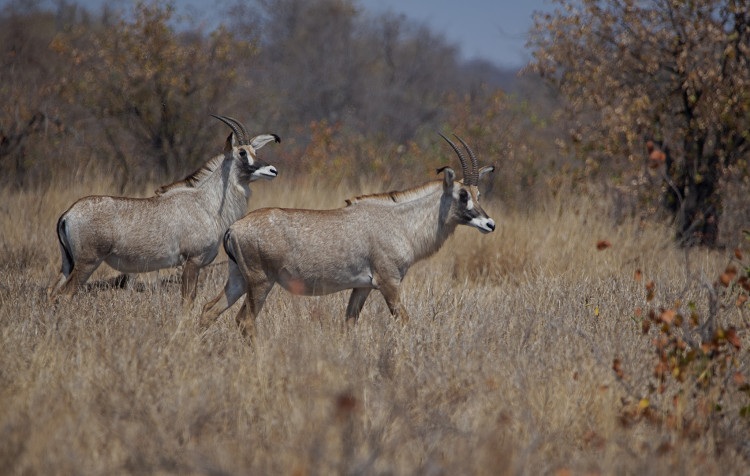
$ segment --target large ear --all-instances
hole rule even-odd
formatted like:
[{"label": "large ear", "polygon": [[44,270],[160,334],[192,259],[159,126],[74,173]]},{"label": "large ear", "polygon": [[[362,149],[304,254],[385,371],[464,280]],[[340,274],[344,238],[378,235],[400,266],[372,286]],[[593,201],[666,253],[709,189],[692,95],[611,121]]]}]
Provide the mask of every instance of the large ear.
[{"label": "large ear", "polygon": [[445,166],[437,170],[438,175],[441,171],[444,175],[444,181],[443,186],[444,190],[450,189],[452,193],[453,186],[455,178],[455,173],[449,166]]},{"label": "large ear", "polygon": [[278,143],[282,142],[279,136],[275,134],[263,134],[255,137],[251,140],[250,144],[255,150],[259,149],[269,142],[274,141]]},{"label": "large ear", "polygon": [[227,138],[225,144],[224,148],[224,152],[229,152],[233,150],[233,148],[237,146],[237,142],[234,133],[230,133]]},{"label": "large ear", "polygon": [[496,169],[495,168],[494,166],[485,166],[481,168],[480,168],[478,172],[478,178],[480,179],[485,175],[488,173],[492,172]]}]

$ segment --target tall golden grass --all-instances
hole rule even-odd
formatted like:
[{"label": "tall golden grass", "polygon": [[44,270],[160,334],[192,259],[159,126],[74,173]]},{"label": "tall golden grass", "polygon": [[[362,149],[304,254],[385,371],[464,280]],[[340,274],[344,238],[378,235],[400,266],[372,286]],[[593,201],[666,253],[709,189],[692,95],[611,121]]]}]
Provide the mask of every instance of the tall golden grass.
[{"label": "tall golden grass", "polygon": [[[436,256],[413,267],[403,285],[403,299],[412,319],[405,327],[391,320],[381,295],[373,292],[354,331],[342,332],[347,293],[314,298],[297,297],[275,288],[258,322],[258,337],[253,348],[240,337],[230,310],[203,335],[196,330],[197,313],[182,315],[176,270],[143,277],[122,289],[96,285],[116,275],[104,265],[92,278],[87,290],[54,305],[44,292],[61,265],[54,225],[60,213],[80,195],[108,192],[112,184],[99,182],[27,193],[0,191],[0,474],[727,474],[745,472],[750,453],[747,423],[736,414],[743,401],[737,392],[728,391],[723,403],[727,417],[712,420],[701,431],[690,433],[661,421],[623,424],[622,410],[637,401],[652,378],[653,346],[633,318],[635,309],[647,306],[644,284],[635,279],[636,269],[655,283],[659,300],[688,299],[705,309],[707,290],[698,278],[712,279],[726,266],[726,252],[676,248],[665,225],[633,221],[615,225],[607,201],[563,192],[526,212],[508,211],[497,201],[484,206],[499,226],[496,232],[485,236],[472,229],[459,229]],[[378,188],[315,188],[313,183],[276,181],[254,184],[250,207],[279,206],[322,208],[342,206],[345,198]],[[202,274],[197,308],[220,291],[225,278],[224,256]],[[621,382],[612,370],[613,359],[622,361],[627,377]],[[745,337],[746,315],[738,310],[732,317]],[[735,364],[745,372],[750,364],[746,350]],[[612,243],[609,248],[597,250],[599,239]]]}]

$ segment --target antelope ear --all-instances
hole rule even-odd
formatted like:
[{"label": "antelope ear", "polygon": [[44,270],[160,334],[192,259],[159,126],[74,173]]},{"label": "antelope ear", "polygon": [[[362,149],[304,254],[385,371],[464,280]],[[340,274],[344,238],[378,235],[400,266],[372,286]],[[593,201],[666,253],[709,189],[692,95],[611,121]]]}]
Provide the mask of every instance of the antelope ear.
[{"label": "antelope ear", "polygon": [[450,189],[452,194],[453,185],[455,178],[455,174],[453,170],[448,166],[444,166],[437,170],[438,175],[442,172],[444,175],[443,179],[444,181],[443,186],[445,190]]},{"label": "antelope ear", "polygon": [[230,133],[227,138],[225,144],[224,148],[224,152],[229,152],[233,150],[233,148],[237,146],[237,142],[235,138],[234,133]]},{"label": "antelope ear", "polygon": [[278,143],[282,142],[279,136],[275,134],[263,134],[255,137],[251,140],[250,145],[256,150],[262,147],[266,144],[272,141]]},{"label": "antelope ear", "polygon": [[496,169],[495,168],[494,166],[485,166],[481,168],[480,168],[478,172],[478,179],[480,179],[485,175],[488,173],[492,172]]}]

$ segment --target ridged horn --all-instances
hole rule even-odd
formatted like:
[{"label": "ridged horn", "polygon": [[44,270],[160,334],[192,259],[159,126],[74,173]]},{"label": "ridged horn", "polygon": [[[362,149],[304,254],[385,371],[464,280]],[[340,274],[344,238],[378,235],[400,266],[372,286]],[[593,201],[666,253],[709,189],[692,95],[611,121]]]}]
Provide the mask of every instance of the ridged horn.
[{"label": "ridged horn", "polygon": [[232,130],[237,140],[240,145],[249,145],[250,141],[249,135],[246,129],[242,123],[235,119],[231,117],[226,116],[222,116],[211,114],[211,116],[216,118],[228,125]]},{"label": "ridged horn", "polygon": [[[461,164],[463,177],[465,182],[470,179],[471,175],[469,171],[468,165],[465,157],[461,151],[451,140],[446,137],[441,133],[438,134],[451,146],[458,156]],[[470,185],[469,183],[465,185]]]},{"label": "ridged horn", "polygon": [[454,134],[454,135],[462,144],[468,152],[470,157],[472,169],[470,178],[465,177],[465,183],[468,179],[468,183],[465,185],[471,185],[478,186],[478,171],[479,167],[478,164],[478,160],[476,156],[466,142],[458,136]]}]

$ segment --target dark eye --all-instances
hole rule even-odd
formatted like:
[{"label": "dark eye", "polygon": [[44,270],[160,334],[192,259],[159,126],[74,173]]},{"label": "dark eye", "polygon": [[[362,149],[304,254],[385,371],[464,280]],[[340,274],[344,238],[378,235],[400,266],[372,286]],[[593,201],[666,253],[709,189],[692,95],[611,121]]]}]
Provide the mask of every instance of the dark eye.
[{"label": "dark eye", "polygon": [[461,189],[459,193],[459,199],[460,197],[461,201],[466,202],[468,201],[468,194],[466,190],[465,189]]},{"label": "dark eye", "polygon": [[241,156],[239,157],[246,158],[247,156],[247,151],[243,149],[240,149],[239,155]]}]

